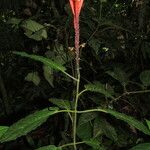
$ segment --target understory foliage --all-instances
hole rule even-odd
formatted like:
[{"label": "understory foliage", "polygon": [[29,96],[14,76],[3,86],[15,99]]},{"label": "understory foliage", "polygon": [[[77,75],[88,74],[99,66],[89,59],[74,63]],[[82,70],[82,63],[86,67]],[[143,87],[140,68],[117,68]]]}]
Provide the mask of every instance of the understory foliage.
[{"label": "understory foliage", "polygon": [[78,108],[77,112],[74,112],[76,92],[76,78],[73,18],[68,0],[0,0],[0,144],[0,149],[7,150],[25,150],[35,149],[40,150],[74,150],[73,144],[73,127],[74,113],[77,113],[76,143],[77,149],[82,150],[150,150],[150,70],[149,66],[150,62],[150,0],[85,0],[80,17],[80,68],[81,78],[80,82]]}]

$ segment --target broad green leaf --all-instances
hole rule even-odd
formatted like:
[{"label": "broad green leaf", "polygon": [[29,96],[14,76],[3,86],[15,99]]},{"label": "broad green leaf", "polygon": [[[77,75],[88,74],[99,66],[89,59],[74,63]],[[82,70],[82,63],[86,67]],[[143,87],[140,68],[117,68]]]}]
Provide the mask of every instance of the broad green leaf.
[{"label": "broad green leaf", "polygon": [[92,120],[97,117],[97,113],[93,112],[89,112],[91,113],[84,113],[80,115],[78,123],[79,126],[88,122]]},{"label": "broad green leaf", "polygon": [[[93,130],[97,131],[98,132],[94,134],[97,136],[99,135],[97,134],[101,134],[103,131],[103,134],[107,136],[109,138],[114,141],[117,141],[118,137],[117,139],[117,134],[113,126],[108,122],[107,122],[105,118],[99,117],[101,118],[96,118],[95,121],[94,125],[95,124],[94,128],[98,128]],[[100,131],[98,131],[99,128]]]},{"label": "broad green leaf", "polygon": [[14,54],[21,55],[19,56],[30,58],[34,60],[39,61],[48,66],[56,70],[58,70],[64,72],[65,72],[66,68],[60,64],[59,64],[55,62],[50,59],[46,58],[45,57],[36,55],[28,54],[24,52],[14,52]]},{"label": "broad green leaf", "polygon": [[80,125],[77,126],[77,134],[80,139],[84,140],[88,140],[92,138],[92,127],[90,122],[87,122],[87,123]]},{"label": "broad green leaf", "polygon": [[53,108],[49,109],[48,108],[41,110],[34,113],[22,119],[10,126],[8,130],[4,133],[0,139],[1,144],[3,142],[14,140],[17,138],[27,134],[28,133],[33,130],[40,126],[40,125],[46,121],[49,117],[50,116],[58,112],[58,108]]},{"label": "broad green leaf", "polygon": [[115,79],[119,81],[123,86],[127,85],[128,81],[128,76],[122,69],[118,68],[114,68],[114,71],[107,71],[106,73],[113,77]]},{"label": "broad green leaf", "polygon": [[45,40],[47,38],[47,34],[46,30],[42,30],[44,29],[37,31],[33,34],[33,32],[29,30],[26,30],[26,32],[24,34],[28,37],[37,41],[41,41],[44,37]]},{"label": "broad green leaf", "polygon": [[38,150],[62,150],[62,149],[57,147],[53,145],[48,145],[50,146],[39,147],[41,148],[35,149]]},{"label": "broad green leaf", "polygon": [[20,19],[12,17],[13,18],[11,18],[6,22],[9,24],[15,25],[19,25],[22,20],[23,19]]},{"label": "broad green leaf", "polygon": [[97,92],[103,94],[107,97],[114,98],[111,93],[110,91],[106,90],[105,85],[100,83],[101,82],[94,82],[93,84],[89,84],[85,85],[85,89],[92,92]]},{"label": "broad green leaf", "polygon": [[44,28],[44,26],[35,21],[28,19],[29,20],[25,20],[22,24],[21,26],[26,29],[31,30],[29,31],[35,32],[43,28]]},{"label": "broad green leaf", "polygon": [[70,78],[77,81],[77,79],[70,75],[66,72],[65,73],[66,69],[62,64],[61,66],[61,64],[54,61],[48,58],[44,58],[46,57],[30,54],[28,54],[24,52],[13,52],[14,54],[19,55],[23,57],[31,58],[31,59],[42,62],[44,64],[52,68],[53,69],[58,70],[62,72]]},{"label": "broad green leaf", "polygon": [[143,71],[140,75],[140,79],[144,85],[145,86],[150,86],[150,70],[147,70]]},{"label": "broad green leaf", "polygon": [[7,126],[0,126],[0,137],[7,131],[9,127]]},{"label": "broad green leaf", "polygon": [[91,122],[97,115],[97,113],[93,112],[89,112],[91,113],[84,113],[80,115],[77,128],[77,134],[82,140],[86,140],[91,138],[92,136],[92,128],[90,120]]},{"label": "broad green leaf", "polygon": [[92,147],[92,150],[104,150],[106,149],[102,146],[101,145],[100,141],[96,139],[91,139],[87,141],[85,141],[86,144]]},{"label": "broad green leaf", "polygon": [[52,87],[54,87],[53,82],[53,77],[54,79],[53,73],[53,69],[46,65],[43,65],[43,73],[45,78]]},{"label": "broad green leaf", "polygon": [[47,31],[43,29],[42,31],[41,29],[41,34],[40,35],[45,39],[47,39]]},{"label": "broad green leaf", "polygon": [[150,131],[150,120],[146,120],[147,125]]},{"label": "broad green leaf", "polygon": [[30,81],[33,82],[37,87],[39,85],[40,81],[40,76],[39,78],[38,72],[31,72],[30,74],[29,72],[25,78],[26,81]]},{"label": "broad green leaf", "polygon": [[150,131],[143,123],[132,117],[124,114],[122,113],[120,113],[116,111],[108,109],[105,109],[105,112],[109,114],[110,114],[118,119],[122,120],[126,122],[130,125],[134,127],[139,130],[148,135],[150,135]]},{"label": "broad green leaf", "polygon": [[52,98],[48,100],[50,101],[50,102],[54,104],[60,108],[65,109],[71,109],[71,106],[69,101],[60,99]]},{"label": "broad green leaf", "polygon": [[35,21],[29,19],[24,21],[23,21],[21,25],[21,27],[23,27],[25,31],[25,35],[30,38],[38,41],[42,40],[43,38],[46,39],[47,37],[47,32],[44,26],[40,24]]},{"label": "broad green leaf", "polygon": [[96,138],[100,136],[101,135],[103,135],[103,131],[102,128],[99,123],[99,118],[97,118],[99,117],[95,118],[93,125],[93,138]]},{"label": "broad green leaf", "polygon": [[130,149],[128,150],[150,150],[150,143],[141,143],[143,144],[139,144],[134,147],[133,147]]}]

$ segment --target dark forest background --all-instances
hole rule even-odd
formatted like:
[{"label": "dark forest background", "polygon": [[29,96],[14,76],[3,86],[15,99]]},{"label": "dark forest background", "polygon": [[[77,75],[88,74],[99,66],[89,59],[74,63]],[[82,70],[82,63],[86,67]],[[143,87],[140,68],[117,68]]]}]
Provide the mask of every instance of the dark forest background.
[{"label": "dark forest background", "polygon": [[[33,60],[17,56],[12,53],[14,51],[23,51],[29,54],[33,54],[43,56],[51,59],[65,66],[70,74],[74,75],[74,60],[75,56],[74,47],[74,39],[73,18],[68,0],[0,0],[0,126],[9,126],[28,115],[38,110],[54,106],[54,104],[48,100],[52,97],[64,99],[72,102],[73,94],[75,90],[74,83],[60,72],[52,69],[40,63]],[[89,92],[84,94],[81,98],[79,108],[81,110],[99,107],[113,109],[117,111],[133,117],[144,123],[144,125],[150,128],[150,34],[150,0],[85,0],[80,19],[81,74],[81,89],[83,89],[85,84],[99,82],[116,98],[112,101],[105,95],[99,93],[93,94]],[[97,137],[102,150],[127,150],[141,143],[147,143],[141,150],[146,150],[150,149],[150,136],[141,132],[135,128],[106,114],[102,114],[98,117],[94,117],[83,127],[79,129],[78,138],[84,140],[93,137]],[[28,150],[37,148],[46,145],[60,145],[71,142],[71,129],[69,120],[67,116],[63,114],[59,114],[48,119],[44,124],[25,136],[13,141],[1,144],[0,149],[5,150]],[[97,150],[88,143],[79,145],[79,150]],[[140,150],[136,148],[132,150]]]}]

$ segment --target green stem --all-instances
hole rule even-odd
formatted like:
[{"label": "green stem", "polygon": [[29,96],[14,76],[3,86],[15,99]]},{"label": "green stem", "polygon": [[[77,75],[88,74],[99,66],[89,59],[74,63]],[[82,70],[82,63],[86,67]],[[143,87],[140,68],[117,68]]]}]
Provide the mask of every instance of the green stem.
[{"label": "green stem", "polygon": [[79,80],[75,78],[66,72],[63,72],[63,73],[75,81],[77,81]]},{"label": "green stem", "polygon": [[78,104],[79,92],[80,78],[80,71],[78,67],[77,67],[78,81],[77,79],[76,93],[75,103],[74,110],[74,116],[73,129],[73,136],[74,150],[78,149],[76,147],[76,135],[77,121],[77,110]]},{"label": "green stem", "polygon": [[[63,145],[58,148],[64,148],[70,146],[74,146],[74,143],[70,143]],[[80,142],[77,142],[76,145],[83,144],[86,142],[84,141]]]},{"label": "green stem", "polygon": [[85,89],[79,93],[78,96],[79,97],[85,92],[89,90]]},{"label": "green stem", "polygon": [[68,114],[72,123],[73,123],[73,118],[70,113],[69,111]]},{"label": "green stem", "polygon": [[126,95],[135,94],[141,94],[146,93],[150,93],[150,90],[142,90],[140,91],[136,91],[126,92]]},{"label": "green stem", "polygon": [[56,114],[59,113],[69,113],[67,112],[71,113],[75,113],[75,112],[79,114],[93,112],[101,112],[106,113],[108,112],[104,109],[96,108],[98,109],[92,109],[80,111],[70,110],[60,110],[56,112]]}]

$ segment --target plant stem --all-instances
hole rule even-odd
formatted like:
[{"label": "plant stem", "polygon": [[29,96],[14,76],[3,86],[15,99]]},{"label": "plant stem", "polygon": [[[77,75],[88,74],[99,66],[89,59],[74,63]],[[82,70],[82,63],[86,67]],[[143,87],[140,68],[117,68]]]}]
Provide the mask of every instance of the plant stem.
[{"label": "plant stem", "polygon": [[[64,148],[69,146],[73,146],[75,144],[73,143],[70,143],[60,146],[60,148]],[[80,142],[77,142],[76,145],[83,144],[86,142],[84,141]]]},{"label": "plant stem", "polygon": [[78,98],[79,97],[85,92],[89,90],[86,89],[82,91],[78,94]]},{"label": "plant stem", "polygon": [[114,102],[118,101],[119,99],[125,96],[130,95],[137,94],[150,93],[150,90],[142,90],[140,91],[131,91],[129,92],[127,91],[121,95],[111,101],[111,103]]},{"label": "plant stem", "polygon": [[[95,112],[100,112],[107,113],[107,110],[105,109],[98,108],[96,109],[92,109],[80,111],[76,111],[76,113],[80,114],[84,113]],[[67,112],[71,113],[75,113],[75,111],[73,110],[60,110],[56,112],[56,114],[59,113],[69,113]]]},{"label": "plant stem", "polygon": [[69,77],[75,81],[79,80],[75,78],[66,72],[62,72],[65,74]]},{"label": "plant stem", "polygon": [[74,150],[76,150],[76,135],[77,121],[77,110],[78,104],[79,92],[80,78],[80,70],[78,73],[78,79],[76,87],[76,96],[75,101],[74,112],[74,116],[73,129],[73,136]]},{"label": "plant stem", "polygon": [[76,137],[77,121],[77,113],[78,103],[79,95],[80,79],[80,59],[79,44],[79,16],[75,16],[74,20],[75,36],[75,43],[76,59],[76,79],[77,77],[76,88],[75,102],[74,111],[74,115],[73,130],[73,142],[74,150],[77,150],[76,143]]}]

